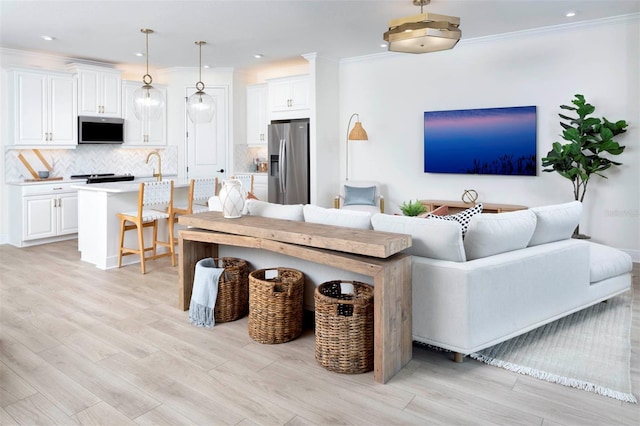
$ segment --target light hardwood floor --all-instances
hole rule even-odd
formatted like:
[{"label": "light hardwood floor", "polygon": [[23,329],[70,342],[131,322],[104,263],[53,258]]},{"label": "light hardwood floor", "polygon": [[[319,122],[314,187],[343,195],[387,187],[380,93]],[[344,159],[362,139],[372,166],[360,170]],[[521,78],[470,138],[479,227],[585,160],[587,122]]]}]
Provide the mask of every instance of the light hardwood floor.
[{"label": "light hardwood floor", "polygon": [[[0,322],[0,425],[66,424],[251,425],[361,424],[526,425],[636,425],[640,423],[640,406],[523,376],[467,359],[461,365],[450,361],[450,355],[414,346],[413,360],[386,385],[374,384],[372,373],[357,375],[340,375],[321,368],[314,359],[314,333],[307,329],[301,338],[281,345],[261,345],[247,337],[247,318],[208,329],[193,327],[188,321],[188,314],[177,309],[178,269],[171,267],[169,259],[150,260],[144,277],[134,265],[104,272],[80,261],[75,240],[21,249],[6,245],[0,246]],[[635,395],[640,393],[640,303],[635,299],[632,332],[632,376]],[[634,287],[640,291],[640,267],[635,265]]]}]

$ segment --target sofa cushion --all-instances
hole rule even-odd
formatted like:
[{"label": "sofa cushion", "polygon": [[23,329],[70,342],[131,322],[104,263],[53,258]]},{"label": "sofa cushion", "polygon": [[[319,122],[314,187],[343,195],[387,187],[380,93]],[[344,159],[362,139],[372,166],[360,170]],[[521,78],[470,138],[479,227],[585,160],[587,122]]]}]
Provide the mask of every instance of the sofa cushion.
[{"label": "sofa cushion", "polygon": [[378,213],[372,216],[371,221],[374,230],[397,233],[408,234],[412,236],[412,246],[403,251],[409,254],[429,258],[461,262],[466,260],[462,239],[461,225],[457,222],[451,221],[426,220],[421,218],[396,215],[391,215]]},{"label": "sofa cushion", "polygon": [[589,242],[590,264],[590,282],[593,283],[622,274],[631,272],[633,266],[632,259],[630,255],[620,250],[603,245]]},{"label": "sofa cushion", "polygon": [[376,188],[375,186],[365,187],[359,187],[344,185],[344,206],[355,205],[368,205],[375,206],[376,204],[375,196]]},{"label": "sofa cushion", "polygon": [[575,228],[579,225],[582,209],[582,203],[578,201],[574,201],[568,203],[529,208],[536,215],[537,219],[536,227],[533,235],[528,245],[532,246],[551,242],[570,238]]},{"label": "sofa cushion", "polygon": [[308,204],[303,207],[303,213],[305,222],[322,224],[361,229],[371,229],[371,213],[362,211],[348,210],[343,210],[332,208],[324,208],[319,206]]},{"label": "sofa cushion", "polygon": [[284,205],[266,202],[254,199],[248,199],[245,204],[245,210],[247,214],[254,216],[259,216],[280,219],[300,221],[304,221],[303,210],[303,204],[289,205]]},{"label": "sofa cushion", "polygon": [[536,225],[536,215],[529,210],[521,210],[521,211],[493,214],[486,213],[472,216],[464,242],[464,247],[468,261],[469,260],[485,257],[504,252],[525,248],[530,240]]},{"label": "sofa cushion", "polygon": [[442,215],[431,213],[426,215],[427,218],[444,220],[455,221],[460,222],[462,229],[462,234],[463,239],[467,231],[469,223],[472,217],[477,214],[481,213],[483,208],[482,203],[479,203],[473,207],[464,210],[454,214],[448,215]]}]

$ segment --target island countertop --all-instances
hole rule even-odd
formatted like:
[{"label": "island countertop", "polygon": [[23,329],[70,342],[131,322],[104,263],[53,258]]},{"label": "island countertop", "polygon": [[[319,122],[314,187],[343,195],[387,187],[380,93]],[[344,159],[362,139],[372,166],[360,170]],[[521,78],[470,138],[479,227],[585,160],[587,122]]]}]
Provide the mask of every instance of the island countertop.
[{"label": "island countertop", "polygon": [[[98,183],[88,184],[84,183],[76,185],[72,185],[71,188],[81,190],[100,192],[117,193],[138,192],[141,183],[146,181],[141,181],[135,180],[133,181],[110,182],[104,183]],[[188,187],[189,185],[189,181],[180,179],[163,179],[166,180],[174,180],[174,189]],[[153,180],[146,180],[147,182],[151,182]]]}]

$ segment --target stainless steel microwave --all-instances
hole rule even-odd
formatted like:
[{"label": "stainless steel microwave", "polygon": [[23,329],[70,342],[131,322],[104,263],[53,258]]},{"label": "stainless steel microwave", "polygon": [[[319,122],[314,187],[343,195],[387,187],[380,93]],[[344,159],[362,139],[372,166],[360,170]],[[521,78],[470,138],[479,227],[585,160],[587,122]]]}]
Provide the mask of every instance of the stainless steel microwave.
[{"label": "stainless steel microwave", "polygon": [[120,118],[100,117],[78,116],[78,144],[120,144],[124,142],[124,119]]}]

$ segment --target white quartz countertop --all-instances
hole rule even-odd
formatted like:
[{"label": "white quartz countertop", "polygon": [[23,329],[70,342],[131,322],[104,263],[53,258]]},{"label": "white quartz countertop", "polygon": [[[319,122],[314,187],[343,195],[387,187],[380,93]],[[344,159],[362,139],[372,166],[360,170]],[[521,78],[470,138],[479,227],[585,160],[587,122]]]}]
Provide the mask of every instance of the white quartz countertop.
[{"label": "white quartz countertop", "polygon": [[[113,182],[88,184],[84,183],[77,185],[72,185],[71,188],[82,190],[98,192],[118,193],[135,192],[139,191],[141,181],[134,180],[134,181]],[[190,182],[186,180],[170,179],[162,179],[165,180],[174,180],[174,189],[179,188],[188,187]]]}]

